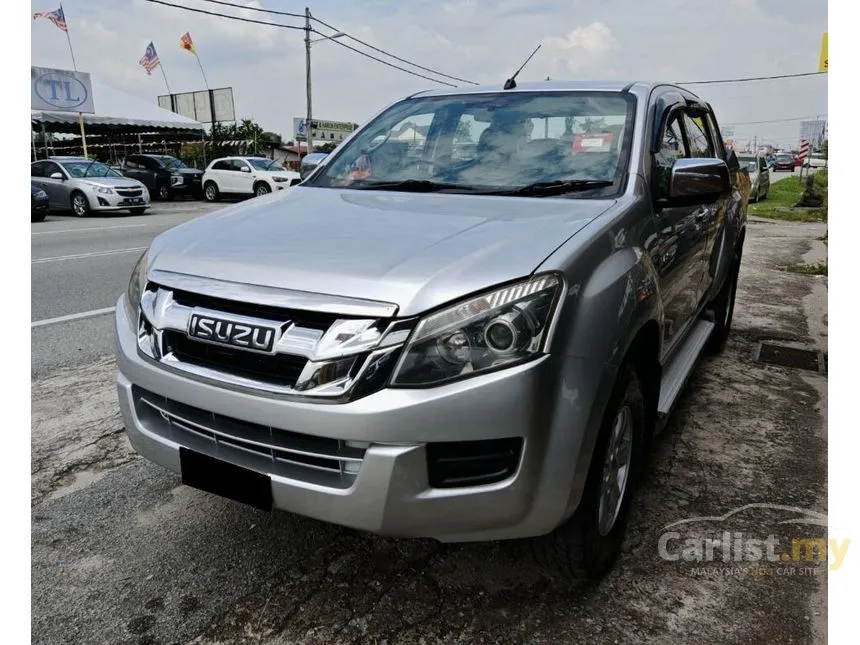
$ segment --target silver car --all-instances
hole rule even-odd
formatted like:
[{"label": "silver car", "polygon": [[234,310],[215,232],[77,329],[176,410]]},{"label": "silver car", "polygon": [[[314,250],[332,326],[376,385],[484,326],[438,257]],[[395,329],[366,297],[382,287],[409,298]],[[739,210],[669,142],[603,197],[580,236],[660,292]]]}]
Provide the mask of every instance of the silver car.
[{"label": "silver car", "polygon": [[742,154],[737,156],[740,165],[748,170],[751,184],[751,190],[749,200],[753,202],[757,202],[768,197],[770,186],[770,168],[764,155],[756,155]]},{"label": "silver car", "polygon": [[125,211],[138,215],[144,213],[150,205],[150,195],[147,189],[141,182],[124,176],[103,163],[81,157],[55,157],[31,163],[31,183],[45,191],[49,196],[50,211],[65,211],[70,210],[79,217],[84,217],[92,212]]},{"label": "silver car", "polygon": [[748,185],[734,155],[727,155],[712,106],[683,88],[668,84],[611,81],[485,86],[419,93],[392,104],[341,144],[314,173],[293,189],[219,210],[159,235],[138,263],[115,311],[119,403],[130,442],[145,458],[181,474],[183,483],[267,510],[278,509],[390,536],[433,538],[447,542],[532,538],[537,558],[557,572],[591,579],[604,574],[619,553],[637,485],[648,466],[646,448],[672,412],[700,354],[722,351],[729,334],[745,233]]}]

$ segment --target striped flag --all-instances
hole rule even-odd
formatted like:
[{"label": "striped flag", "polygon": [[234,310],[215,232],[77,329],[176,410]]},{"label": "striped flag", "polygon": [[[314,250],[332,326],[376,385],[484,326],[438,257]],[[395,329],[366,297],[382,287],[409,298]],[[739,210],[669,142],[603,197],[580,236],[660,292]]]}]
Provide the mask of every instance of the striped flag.
[{"label": "striped flag", "polygon": [[196,50],[189,32],[186,32],[180,39],[180,47],[188,51],[196,56],[197,54]]},{"label": "striped flag", "polygon": [[148,75],[160,64],[160,61],[153,42],[150,42],[147,47],[144,56],[140,57],[139,63],[146,71]]},{"label": "striped flag", "polygon": [[44,18],[50,20],[52,23],[63,31],[68,33],[67,25],[62,7],[57,10],[44,12],[37,12],[33,14],[33,20],[40,18]]}]

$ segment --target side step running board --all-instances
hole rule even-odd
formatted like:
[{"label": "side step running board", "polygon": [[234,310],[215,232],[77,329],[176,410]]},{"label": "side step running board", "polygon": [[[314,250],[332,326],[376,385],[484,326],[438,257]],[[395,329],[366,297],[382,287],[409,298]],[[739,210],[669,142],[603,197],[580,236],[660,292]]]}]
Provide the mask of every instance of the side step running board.
[{"label": "side step running board", "polygon": [[693,327],[683,345],[675,354],[670,364],[664,369],[661,382],[657,413],[659,421],[665,419],[675,404],[715,326],[711,321],[701,319],[694,323]]}]

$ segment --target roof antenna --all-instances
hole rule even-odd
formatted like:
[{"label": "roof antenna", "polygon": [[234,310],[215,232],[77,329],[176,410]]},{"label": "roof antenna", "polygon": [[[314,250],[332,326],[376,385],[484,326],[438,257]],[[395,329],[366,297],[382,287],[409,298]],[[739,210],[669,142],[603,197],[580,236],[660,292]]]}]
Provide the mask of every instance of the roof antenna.
[{"label": "roof antenna", "polygon": [[504,89],[507,90],[516,88],[516,83],[515,79],[525,66],[537,52],[541,47],[540,43],[536,48],[520,67],[513,75],[511,78],[507,79],[504,85]]}]

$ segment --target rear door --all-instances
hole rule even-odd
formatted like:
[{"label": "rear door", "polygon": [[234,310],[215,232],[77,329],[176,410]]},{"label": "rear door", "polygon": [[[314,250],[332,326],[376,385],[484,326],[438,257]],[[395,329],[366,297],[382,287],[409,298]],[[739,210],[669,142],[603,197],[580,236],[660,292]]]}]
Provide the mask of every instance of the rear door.
[{"label": "rear door", "polygon": [[[69,186],[69,178],[67,173],[57,163],[50,161],[45,161],[44,174],[41,186],[49,196],[50,208],[55,210],[71,208],[71,190]],[[61,174],[63,179],[53,178],[50,176],[57,173]]]},{"label": "rear door", "polygon": [[123,174],[128,177],[135,179],[143,183],[151,192],[153,188],[151,174],[146,169],[141,162],[141,156],[132,155],[126,158],[123,169]]}]

